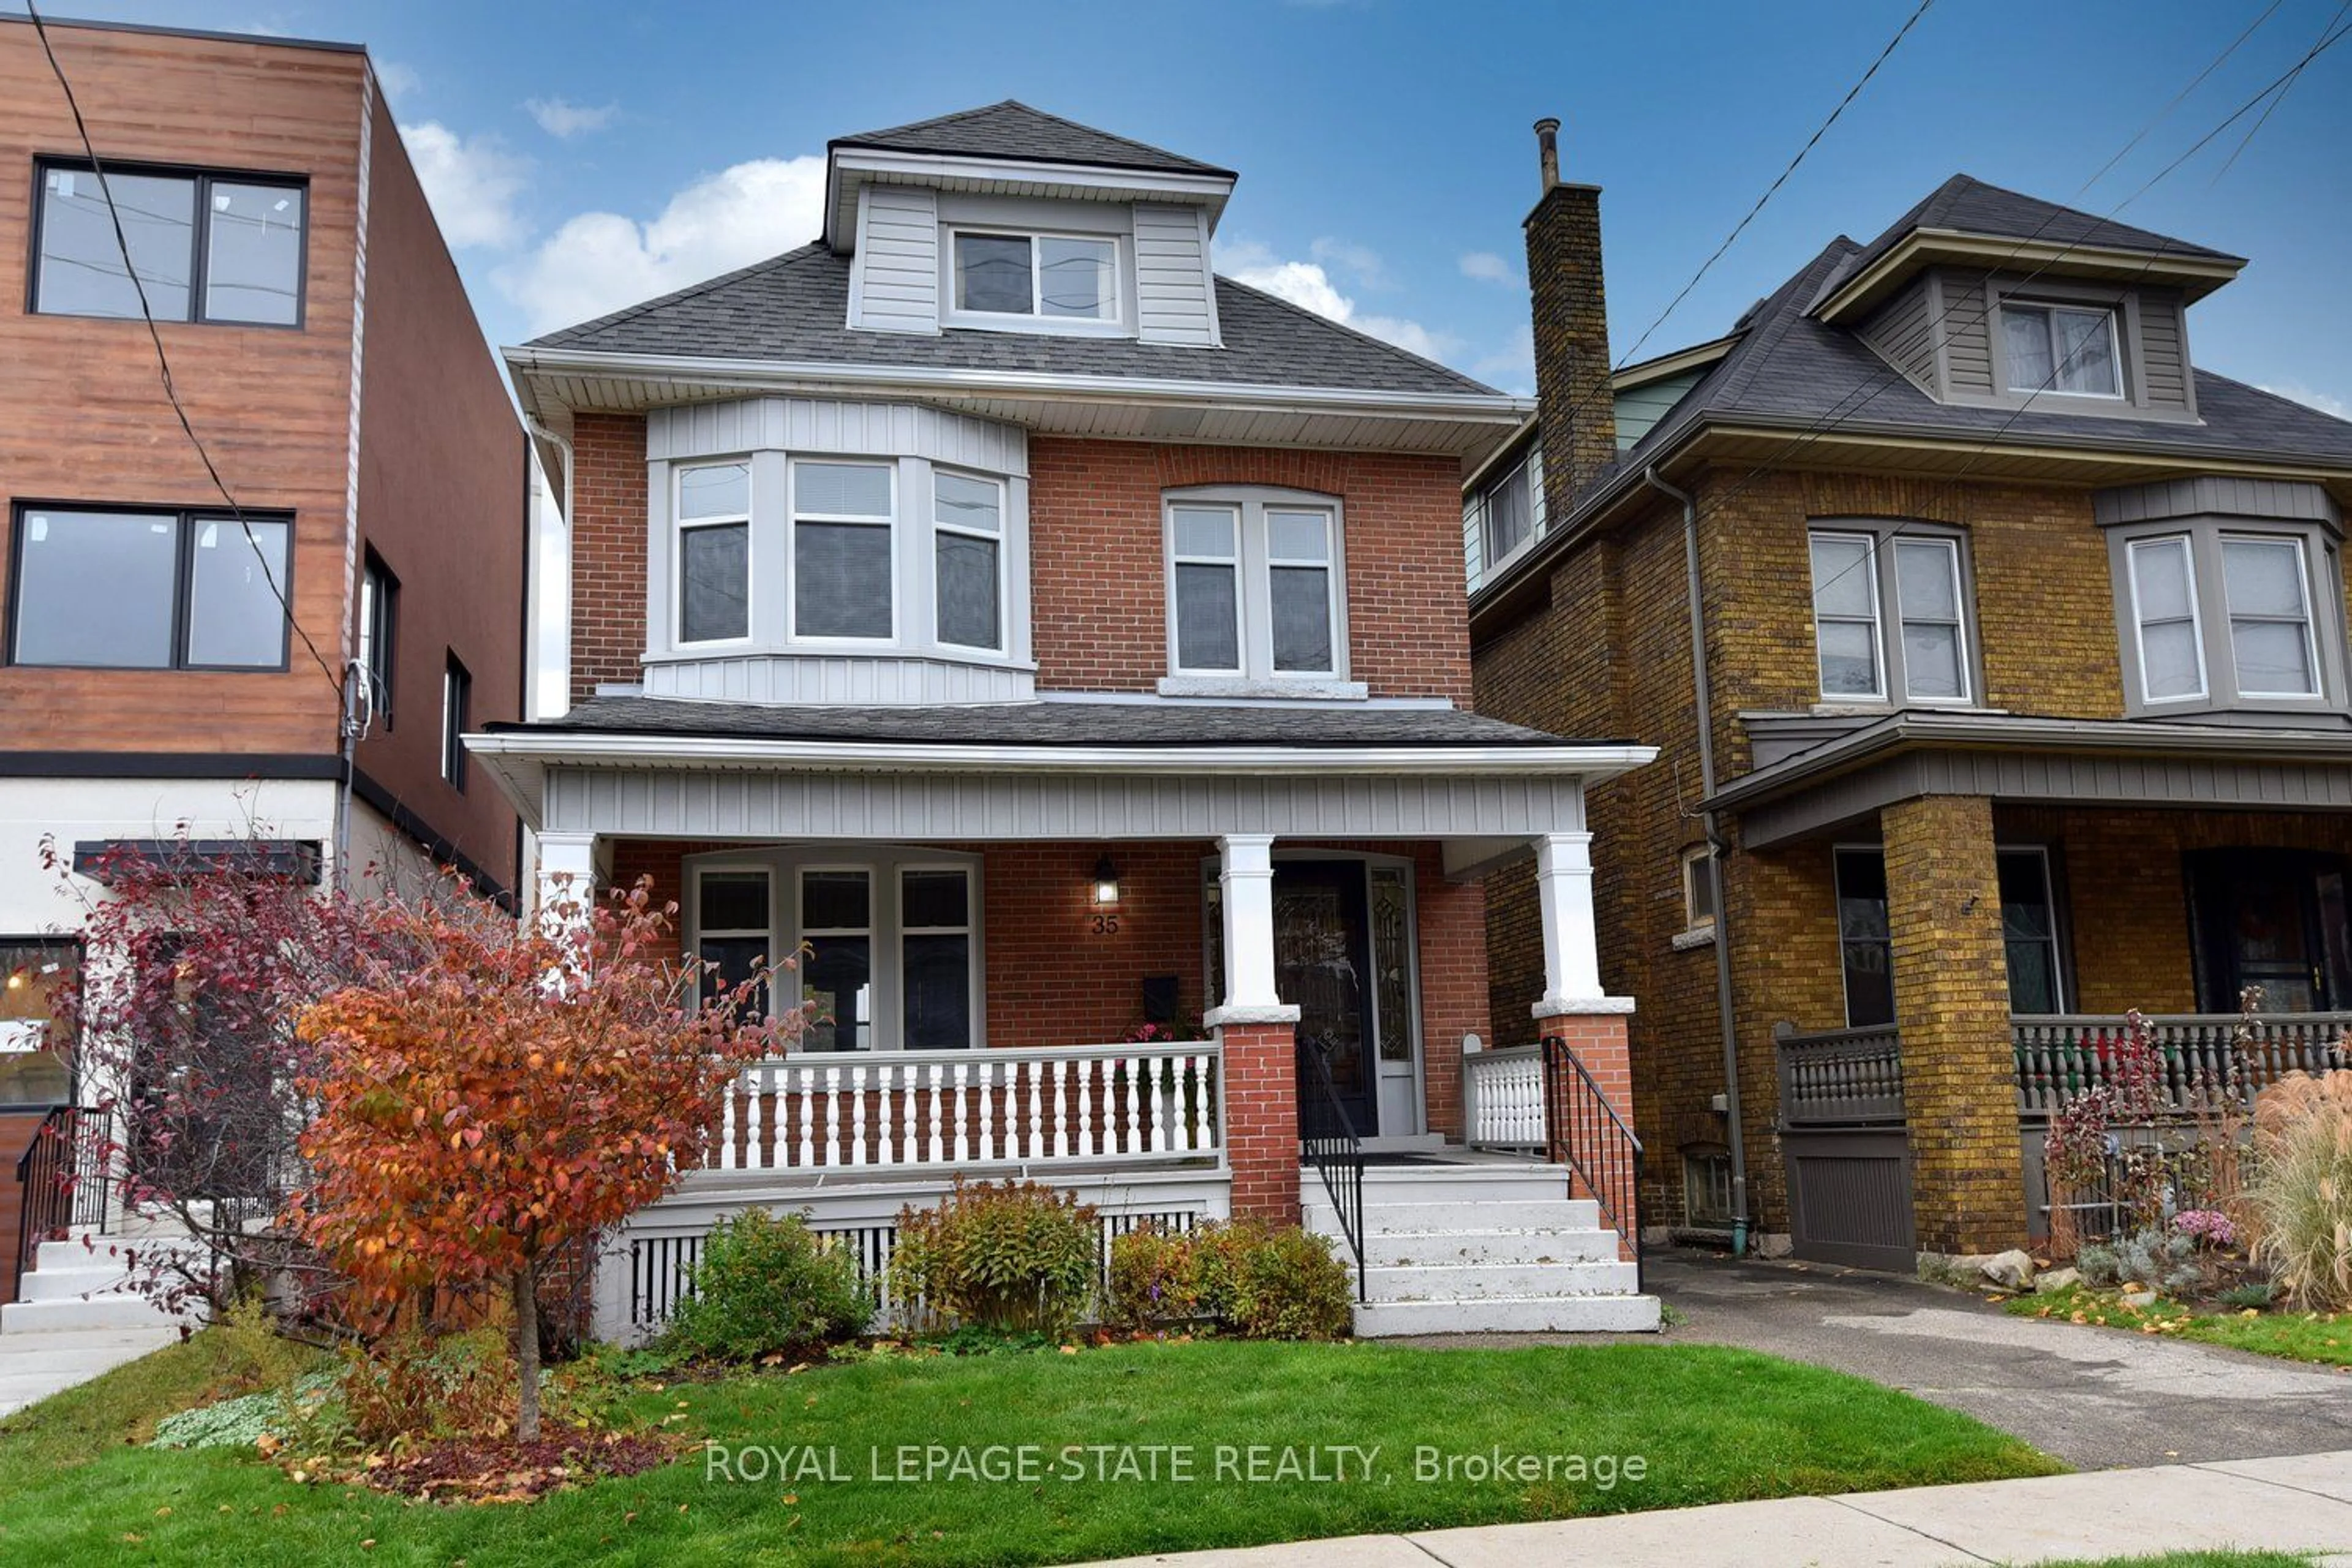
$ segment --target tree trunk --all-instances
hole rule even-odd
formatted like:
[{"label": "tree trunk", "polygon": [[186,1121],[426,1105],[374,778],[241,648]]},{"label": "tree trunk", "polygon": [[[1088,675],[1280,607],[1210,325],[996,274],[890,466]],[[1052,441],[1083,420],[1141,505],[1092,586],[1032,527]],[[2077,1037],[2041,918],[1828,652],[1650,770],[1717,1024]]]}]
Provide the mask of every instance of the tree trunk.
[{"label": "tree trunk", "polygon": [[511,1275],[515,1320],[515,1341],[520,1388],[516,1436],[520,1443],[537,1442],[540,1433],[540,1330],[533,1267],[525,1264]]}]

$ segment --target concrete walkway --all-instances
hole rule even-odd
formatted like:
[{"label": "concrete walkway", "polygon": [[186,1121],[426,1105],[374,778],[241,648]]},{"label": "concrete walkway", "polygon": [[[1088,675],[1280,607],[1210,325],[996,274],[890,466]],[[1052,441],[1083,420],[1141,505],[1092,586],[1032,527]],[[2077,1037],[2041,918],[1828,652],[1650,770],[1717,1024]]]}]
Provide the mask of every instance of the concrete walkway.
[{"label": "concrete walkway", "polygon": [[2323,1552],[2331,1568],[2351,1563],[2352,1531],[2352,1450],[2297,1457],[2086,1474],[1819,1498],[1798,1498],[1562,1521],[1363,1537],[1127,1560],[1118,1568],[1162,1563],[1194,1568],[1520,1568],[1529,1563],[1735,1564],[1744,1568],[1934,1568],[1948,1564],[2023,1563],[2230,1547]]},{"label": "concrete walkway", "polygon": [[180,1339],[178,1328],[165,1326],[0,1333],[0,1418]]}]

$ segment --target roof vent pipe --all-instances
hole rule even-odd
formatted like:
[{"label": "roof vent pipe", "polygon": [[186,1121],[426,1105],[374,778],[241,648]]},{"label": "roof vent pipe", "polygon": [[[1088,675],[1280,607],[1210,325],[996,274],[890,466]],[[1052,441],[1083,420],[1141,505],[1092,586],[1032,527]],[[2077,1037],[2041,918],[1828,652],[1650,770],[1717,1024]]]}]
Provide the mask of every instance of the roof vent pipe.
[{"label": "roof vent pipe", "polygon": [[1561,122],[1556,118],[1547,117],[1535,121],[1534,130],[1538,142],[1542,191],[1549,192],[1560,183],[1557,138]]}]

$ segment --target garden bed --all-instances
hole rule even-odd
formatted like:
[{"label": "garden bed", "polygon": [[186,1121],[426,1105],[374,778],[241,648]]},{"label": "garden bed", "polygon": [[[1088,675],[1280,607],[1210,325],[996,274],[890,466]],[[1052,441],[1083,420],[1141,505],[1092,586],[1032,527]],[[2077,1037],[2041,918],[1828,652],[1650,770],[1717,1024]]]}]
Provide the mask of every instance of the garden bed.
[{"label": "garden bed", "polygon": [[355,1484],[298,1485],[251,1451],[170,1452],[128,1446],[190,1394],[184,1378],[152,1409],[153,1379],[136,1363],[0,1426],[0,1558],[95,1562],[131,1546],[169,1563],[302,1563],[368,1549],[373,1561],[543,1563],[727,1559],[796,1563],[1024,1563],[2051,1473],[2056,1462],[1973,1420],[1859,1380],[1748,1352],[1707,1346],[1620,1345],[1439,1352],[1364,1344],[1289,1345],[1210,1341],[989,1356],[881,1355],[694,1382],[641,1381],[626,1398],[635,1421],[703,1446],[672,1465],[504,1506],[422,1506]]}]

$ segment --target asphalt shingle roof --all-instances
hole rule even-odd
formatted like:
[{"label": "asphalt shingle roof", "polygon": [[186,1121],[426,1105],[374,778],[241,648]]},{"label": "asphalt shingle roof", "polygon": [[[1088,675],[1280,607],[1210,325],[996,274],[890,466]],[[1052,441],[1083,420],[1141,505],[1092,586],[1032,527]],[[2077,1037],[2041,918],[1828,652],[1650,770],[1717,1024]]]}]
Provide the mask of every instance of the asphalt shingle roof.
[{"label": "asphalt shingle roof", "polygon": [[1846,270],[1849,276],[1869,266],[1916,229],[1937,229],[2022,241],[2029,239],[2175,256],[2240,260],[2228,254],[1981,182],[1963,173],[1952,176],[1864,247]]},{"label": "asphalt shingle roof", "polygon": [[1017,161],[1061,163],[1234,178],[1234,172],[1053,115],[1011,99],[994,104],[940,116],[905,125],[835,138],[831,146],[996,158]]},{"label": "asphalt shingle roof", "polygon": [[629,696],[593,696],[560,719],[486,726],[491,732],[672,735],[815,742],[862,742],[1019,747],[1104,746],[1187,748],[1235,746],[1368,747],[1549,746],[1568,743],[1557,736],[1454,709],[1354,707],[1303,708],[1176,702],[1035,702],[952,706],[854,708],[725,703]]},{"label": "asphalt shingle roof", "polygon": [[1501,395],[1468,377],[1223,277],[1214,279],[1223,348],[1212,350],[1119,339],[950,330],[935,336],[852,331],[845,326],[850,261],[817,242],[677,292],[533,340],[530,346],[612,353],[900,367],[1014,371],[1058,374],[1453,395]]}]

